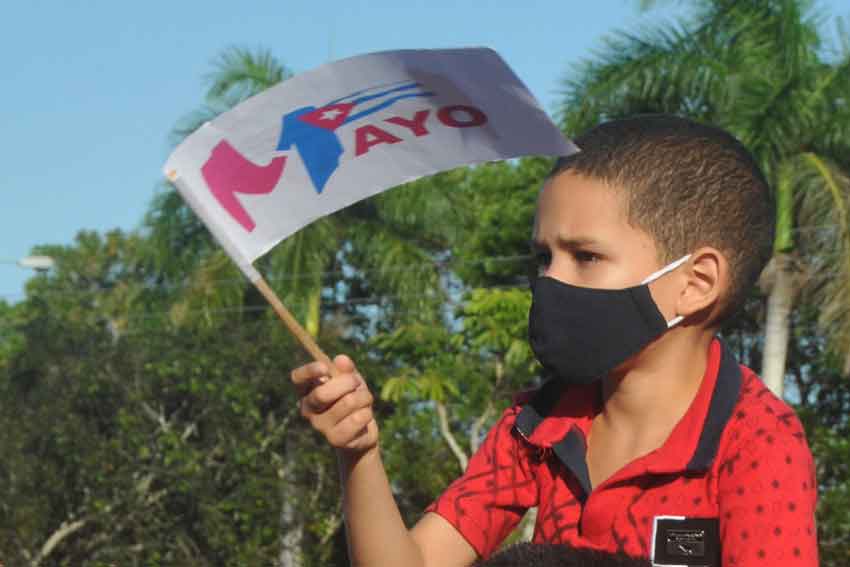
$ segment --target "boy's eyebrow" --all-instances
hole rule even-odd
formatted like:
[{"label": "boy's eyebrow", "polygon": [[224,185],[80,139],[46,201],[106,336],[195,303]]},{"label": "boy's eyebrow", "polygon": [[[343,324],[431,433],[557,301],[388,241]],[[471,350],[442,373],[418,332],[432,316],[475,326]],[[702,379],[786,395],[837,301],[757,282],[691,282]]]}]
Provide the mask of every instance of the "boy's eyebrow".
[{"label": "boy's eyebrow", "polygon": [[[562,235],[557,236],[557,243],[559,247],[571,249],[594,246],[600,245],[600,241],[596,239],[587,236],[569,237],[569,238]],[[529,245],[532,250],[547,249],[548,247],[547,243],[543,240],[535,238],[529,241]]]},{"label": "boy's eyebrow", "polygon": [[590,237],[582,236],[569,238],[559,235],[557,239],[558,245],[567,248],[579,248],[599,245],[599,240]]}]

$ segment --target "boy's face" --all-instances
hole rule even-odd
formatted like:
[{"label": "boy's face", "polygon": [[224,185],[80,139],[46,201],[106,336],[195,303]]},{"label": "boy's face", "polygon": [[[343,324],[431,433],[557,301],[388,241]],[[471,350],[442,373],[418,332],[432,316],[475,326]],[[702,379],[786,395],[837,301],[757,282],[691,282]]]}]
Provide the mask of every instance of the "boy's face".
[{"label": "boy's face", "polygon": [[[544,185],[538,201],[533,238],[538,258],[538,273],[576,286],[605,289],[619,289],[637,285],[650,274],[662,267],[653,237],[628,223],[623,197],[617,191],[601,181],[565,171],[552,178]],[[661,297],[677,293],[669,278],[662,278],[652,284],[652,294],[664,314],[669,316]]]}]

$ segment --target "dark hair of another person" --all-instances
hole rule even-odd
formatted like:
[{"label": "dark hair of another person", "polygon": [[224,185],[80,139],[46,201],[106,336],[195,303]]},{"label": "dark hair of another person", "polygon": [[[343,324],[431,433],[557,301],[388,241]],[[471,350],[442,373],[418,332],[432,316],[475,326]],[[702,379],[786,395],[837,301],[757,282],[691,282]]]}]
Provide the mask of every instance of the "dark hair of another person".
[{"label": "dark hair of another person", "polygon": [[521,543],[509,547],[486,560],[479,561],[474,567],[650,567],[650,562],[645,559],[631,557],[620,553],[614,554],[588,549],[579,549],[564,545],[554,544],[543,544]]},{"label": "dark hair of another person", "polygon": [[574,140],[582,151],[558,160],[550,177],[566,171],[603,182],[624,194],[629,223],[647,232],[655,241],[663,264],[669,263],[702,246],[710,246],[722,251],[730,266],[730,285],[717,324],[738,310],[772,254],[775,226],[775,206],[768,183],[751,155],[740,142],[724,130],[671,115],[641,115],[600,124]]}]

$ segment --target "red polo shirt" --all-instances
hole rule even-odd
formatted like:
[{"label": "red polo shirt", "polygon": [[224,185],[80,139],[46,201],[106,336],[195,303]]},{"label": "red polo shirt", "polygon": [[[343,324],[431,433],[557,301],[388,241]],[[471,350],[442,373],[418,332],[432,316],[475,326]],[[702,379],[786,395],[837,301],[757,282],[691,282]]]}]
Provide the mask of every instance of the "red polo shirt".
[{"label": "red polo shirt", "polygon": [[719,340],[711,344],[708,364],[698,394],[661,448],[633,461],[591,491],[585,455],[585,440],[598,407],[598,385],[562,390],[559,384],[549,381],[528,404],[509,407],[470,461],[467,471],[427,509],[447,519],[484,558],[494,552],[530,507],[538,506],[534,542],[565,543],[654,559],[658,564],[699,565],[693,557],[719,548],[723,566],[751,567],[814,567],[818,565],[815,523],[816,488],[813,461],[802,427],[792,409],[771,393],[751,370],[739,365]]}]

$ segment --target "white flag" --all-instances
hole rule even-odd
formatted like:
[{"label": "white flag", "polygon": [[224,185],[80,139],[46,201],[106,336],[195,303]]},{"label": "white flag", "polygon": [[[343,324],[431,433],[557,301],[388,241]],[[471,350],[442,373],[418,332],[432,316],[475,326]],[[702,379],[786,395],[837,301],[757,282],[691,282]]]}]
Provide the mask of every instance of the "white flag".
[{"label": "white flag", "polygon": [[392,51],[352,57],[297,75],[249,99],[200,128],[176,148],[165,165],[165,173],[251,281],[260,279],[251,263],[288,236],[313,221],[367,197],[422,176],[462,165],[533,155],[561,156],[576,152],[575,146],[561,134],[516,75],[494,51],[485,48]]}]

